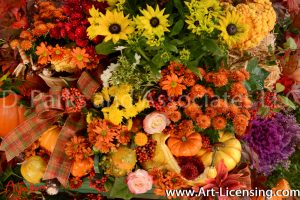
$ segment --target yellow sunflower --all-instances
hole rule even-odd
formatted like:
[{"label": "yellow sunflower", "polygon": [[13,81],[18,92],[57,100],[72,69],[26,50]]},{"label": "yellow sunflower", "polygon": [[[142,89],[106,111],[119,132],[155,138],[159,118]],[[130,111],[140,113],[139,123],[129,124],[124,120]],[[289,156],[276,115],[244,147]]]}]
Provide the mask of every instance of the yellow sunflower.
[{"label": "yellow sunflower", "polygon": [[215,27],[221,31],[220,35],[229,48],[233,48],[238,46],[239,44],[244,42],[247,38],[249,29],[249,26],[244,22],[242,17],[236,12],[232,11],[233,12],[227,12],[225,16],[219,17],[219,25]]},{"label": "yellow sunflower", "polygon": [[169,31],[168,26],[169,28],[168,19],[166,19],[170,16],[168,14],[164,15],[164,9],[160,11],[158,5],[155,10],[151,7],[152,6],[147,5],[147,9],[141,10],[141,13],[144,15],[136,17],[135,21],[138,29],[143,30],[145,35],[152,35],[154,34],[160,37],[164,35],[164,31],[165,32]]},{"label": "yellow sunflower", "polygon": [[[90,38],[92,38],[98,35],[100,35],[105,36],[104,42],[111,40],[115,43],[116,43],[121,39],[126,40],[128,39],[128,35],[132,33],[134,30],[131,23],[133,22],[127,17],[129,16],[124,16],[123,12],[111,11],[107,10],[105,15],[101,13],[100,12],[100,16],[98,20],[94,20],[98,18],[96,16],[93,20],[93,22],[97,22],[96,23],[90,26],[87,31]],[[92,20],[93,19],[89,20],[91,22]]]}]

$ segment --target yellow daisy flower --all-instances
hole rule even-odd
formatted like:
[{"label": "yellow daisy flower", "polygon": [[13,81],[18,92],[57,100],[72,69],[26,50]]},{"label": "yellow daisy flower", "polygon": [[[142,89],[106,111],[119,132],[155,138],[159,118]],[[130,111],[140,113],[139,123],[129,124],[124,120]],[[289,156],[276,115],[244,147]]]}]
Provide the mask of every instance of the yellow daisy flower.
[{"label": "yellow daisy flower", "polygon": [[249,29],[248,25],[244,22],[241,16],[236,12],[227,12],[226,15],[219,18],[219,25],[215,27],[220,30],[221,34],[220,35],[229,48],[233,48],[244,42],[247,38]]},{"label": "yellow daisy flower", "polygon": [[104,42],[105,41],[106,42],[112,39],[113,43],[117,43],[120,39],[126,40],[128,39],[128,35],[132,33],[134,29],[131,24],[131,20],[127,18],[129,17],[128,16],[124,16],[123,12],[111,11],[107,10],[105,15],[101,13],[100,12],[100,17],[95,19],[89,19],[90,23],[92,21],[94,24],[91,23],[92,25],[87,29],[88,35],[91,39],[95,36],[100,35],[105,36]]},{"label": "yellow daisy flower", "polygon": [[166,19],[170,16],[168,14],[164,15],[164,9],[160,11],[158,5],[155,10],[151,7],[152,6],[147,5],[147,9],[141,10],[141,13],[144,15],[136,17],[135,21],[138,29],[143,30],[145,35],[151,35],[155,34],[159,36],[163,36],[164,34],[164,32],[168,32],[169,31],[168,26],[169,28],[168,19]]}]

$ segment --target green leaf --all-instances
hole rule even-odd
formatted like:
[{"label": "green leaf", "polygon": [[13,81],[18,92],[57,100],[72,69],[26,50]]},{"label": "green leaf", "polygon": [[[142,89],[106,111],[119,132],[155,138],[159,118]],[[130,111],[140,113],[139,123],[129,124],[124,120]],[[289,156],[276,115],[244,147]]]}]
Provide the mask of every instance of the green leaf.
[{"label": "green leaf", "polygon": [[111,41],[107,42],[103,42],[99,44],[95,47],[95,49],[97,53],[98,54],[107,55],[112,53],[116,51],[115,50],[114,47],[118,46],[116,45]]},{"label": "green leaf", "polygon": [[126,199],[124,200],[133,198],[134,195],[130,192],[126,183],[125,178],[126,177],[118,177],[120,178],[116,178],[113,186],[109,194],[110,198],[115,198]]},{"label": "green leaf", "polygon": [[10,74],[8,71],[7,73],[0,78],[0,80],[1,82],[6,80]]},{"label": "green leaf", "polygon": [[177,47],[175,47],[177,46],[172,44],[168,41],[166,41],[165,40],[164,45],[166,48],[168,50],[172,52],[173,52],[177,53],[178,51]]},{"label": "green leaf", "polygon": [[215,41],[211,39],[204,39],[203,42],[203,49],[208,51],[215,55],[221,55],[223,54],[222,51],[217,44],[216,41]]},{"label": "green leaf", "polygon": [[94,169],[95,173],[100,173],[99,164],[99,156],[100,158],[99,154],[96,154],[94,157]]},{"label": "green leaf", "polygon": [[264,82],[267,77],[269,74],[269,72],[268,72],[259,66],[258,61],[256,58],[254,58],[249,61],[247,66],[247,70],[250,74],[250,78],[249,80],[244,82],[244,84],[248,91],[253,92],[251,91],[262,90],[264,89]]},{"label": "green leaf", "polygon": [[170,37],[178,35],[183,28],[184,26],[184,22],[181,18],[179,21],[177,21],[171,30],[170,35]]},{"label": "green leaf", "polygon": [[174,4],[177,9],[179,13],[182,17],[185,17],[184,10],[184,8],[181,0],[173,0]]},{"label": "green leaf", "polygon": [[161,57],[162,53],[157,53],[152,59],[153,64],[156,65],[157,70],[158,69],[162,67],[165,63]]},{"label": "green leaf", "polygon": [[288,98],[284,96],[278,95],[280,96],[278,96],[280,100],[281,100],[283,104],[293,109],[294,111],[296,109],[296,105]]},{"label": "green leaf", "polygon": [[276,83],[276,92],[279,93],[284,91],[285,90],[285,86],[279,83]]},{"label": "green leaf", "polygon": [[283,46],[285,49],[297,50],[297,45],[295,41],[292,37],[289,37],[285,43],[284,42]]}]

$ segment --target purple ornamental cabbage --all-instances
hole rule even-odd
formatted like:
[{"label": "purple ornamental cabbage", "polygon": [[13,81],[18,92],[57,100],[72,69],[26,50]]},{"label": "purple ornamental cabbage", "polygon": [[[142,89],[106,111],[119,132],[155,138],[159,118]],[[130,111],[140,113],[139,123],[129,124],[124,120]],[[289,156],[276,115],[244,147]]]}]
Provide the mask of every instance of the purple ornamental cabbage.
[{"label": "purple ornamental cabbage", "polygon": [[259,160],[258,168],[258,172],[268,175],[275,169],[277,165],[281,164],[285,167],[289,167],[289,157],[294,153],[296,145],[300,143],[300,127],[293,115],[286,115],[281,113],[277,113],[274,117],[266,119],[262,118],[256,118],[250,122],[250,129],[248,134],[243,139],[248,145],[252,149],[257,153]]}]

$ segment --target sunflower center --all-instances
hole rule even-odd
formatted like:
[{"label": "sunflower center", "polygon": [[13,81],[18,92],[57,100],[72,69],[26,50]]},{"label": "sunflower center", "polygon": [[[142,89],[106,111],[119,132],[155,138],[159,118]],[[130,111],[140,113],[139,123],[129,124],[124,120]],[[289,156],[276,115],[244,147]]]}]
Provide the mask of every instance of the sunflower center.
[{"label": "sunflower center", "polygon": [[171,87],[174,88],[177,86],[177,82],[176,81],[172,81],[171,83]]},{"label": "sunflower center", "polygon": [[227,33],[230,35],[235,35],[237,32],[237,28],[235,24],[229,24],[226,28]]},{"label": "sunflower center", "polygon": [[199,26],[199,21],[198,20],[194,22],[195,27],[196,26]]},{"label": "sunflower center", "polygon": [[152,27],[157,27],[160,23],[159,19],[157,17],[153,17],[152,19],[151,17],[150,23]]},{"label": "sunflower center", "polygon": [[117,34],[121,32],[121,26],[119,24],[113,23],[115,24],[111,24],[109,27],[109,29],[110,33],[115,34]]}]

